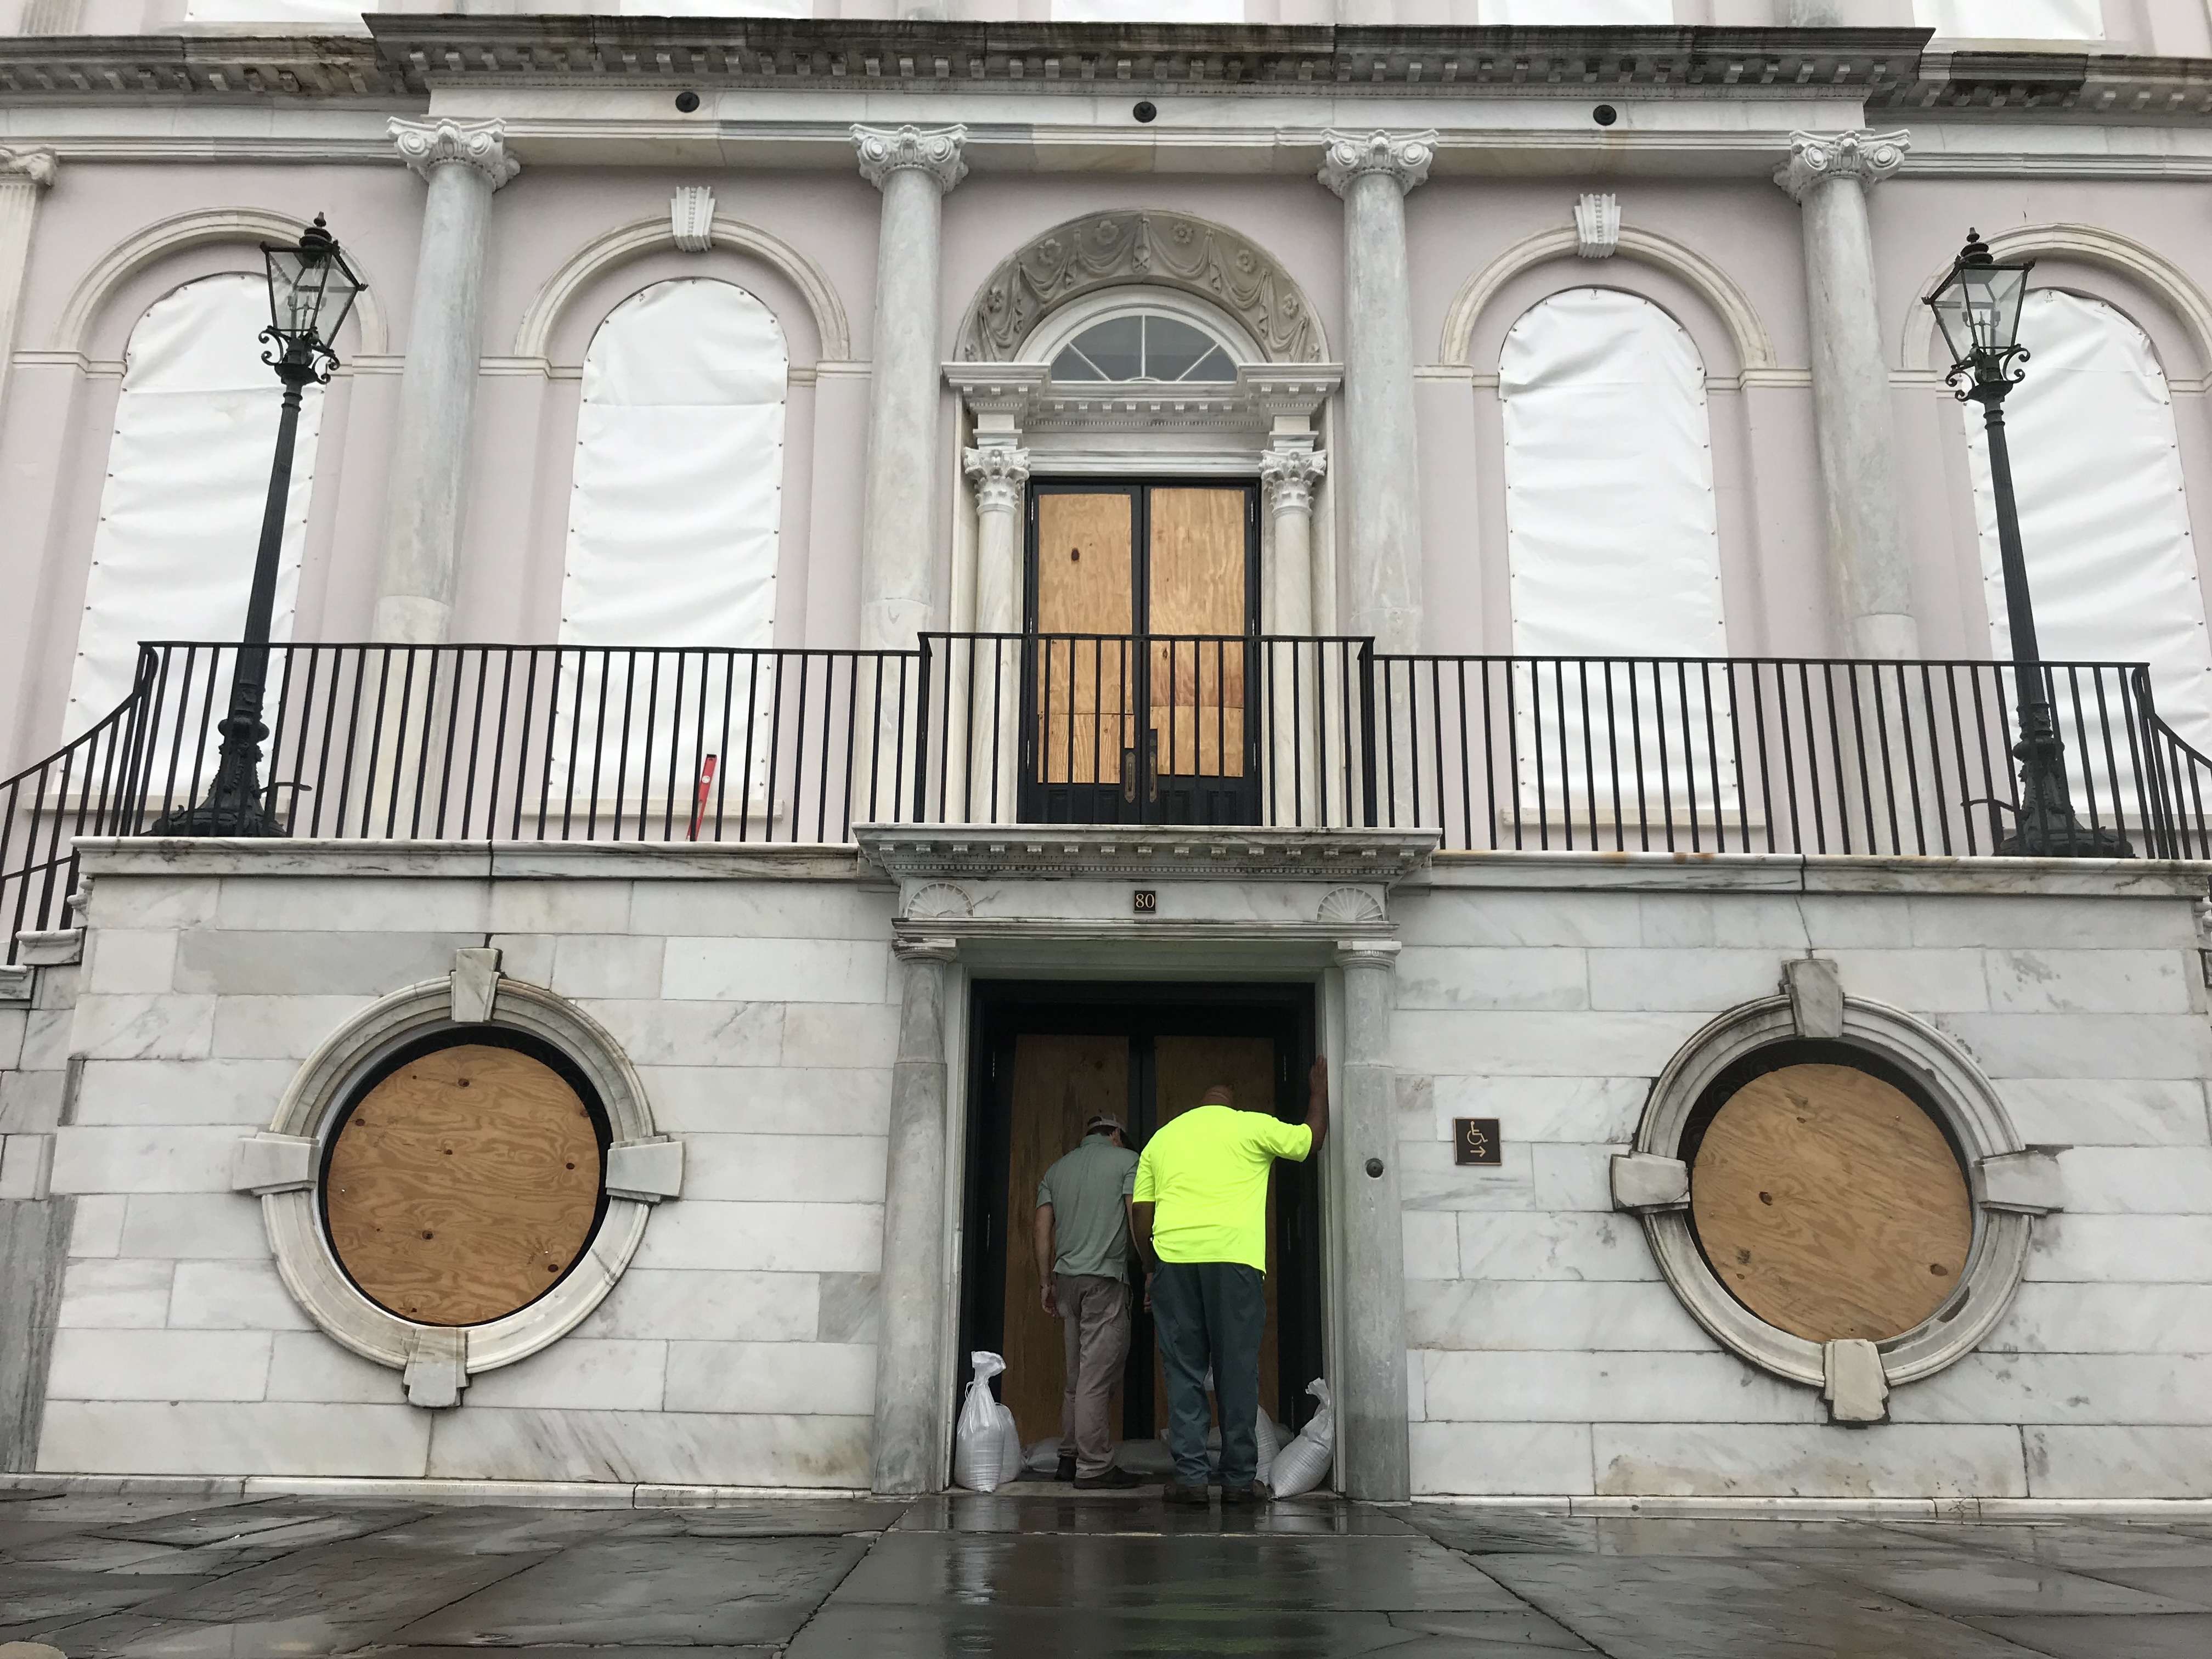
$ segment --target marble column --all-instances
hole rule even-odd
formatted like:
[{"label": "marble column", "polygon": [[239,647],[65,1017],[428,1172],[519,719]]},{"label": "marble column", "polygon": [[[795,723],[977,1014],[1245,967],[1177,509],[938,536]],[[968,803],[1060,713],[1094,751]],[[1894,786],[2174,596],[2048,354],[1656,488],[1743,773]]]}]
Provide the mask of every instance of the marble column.
[{"label": "marble column", "polygon": [[945,1332],[949,1309],[948,1222],[945,1209],[946,1146],[950,1126],[945,999],[946,968],[957,953],[956,940],[933,938],[899,940],[893,948],[905,967],[897,1049],[892,1075],[879,1293],[880,1333],[877,1359],[872,1486],[879,1494],[912,1495],[936,1491],[943,1480]]},{"label": "marble column", "polygon": [[503,148],[503,123],[497,120],[394,119],[388,127],[402,161],[425,180],[427,191],[401,383],[396,439],[389,472],[385,542],[373,630],[379,641],[434,644],[448,640],[465,509],[475,391],[479,370],[482,275],[492,195],[520,170]]},{"label": "marble column", "polygon": [[940,246],[942,197],[964,176],[964,126],[878,128],[856,125],[851,131],[863,176],[881,191],[883,197],[873,316],[872,380],[865,484],[859,638],[862,648],[910,648],[917,632],[937,625],[935,559],[936,417],[939,401]]},{"label": "marble column", "polygon": [[1315,493],[1326,466],[1326,458],[1308,438],[1291,444],[1279,443],[1262,454],[1259,471],[1272,519],[1273,557],[1265,595],[1261,629],[1274,635],[1305,636],[1312,635],[1313,599],[1311,544]]},{"label": "marble column", "polygon": [[9,364],[15,350],[23,286],[40,199],[56,178],[57,164],[53,151],[42,149],[0,149],[0,407],[4,405]]},{"label": "marble column", "polygon": [[1422,607],[1419,483],[1409,277],[1403,198],[1425,179],[1433,156],[1437,133],[1353,135],[1332,131],[1327,135],[1320,181],[1344,199],[1346,413],[1340,483],[1346,494],[1351,633],[1373,635],[1381,652],[1419,649]]},{"label": "marble column", "polygon": [[1336,1394],[1340,1484],[1353,1498],[1381,1502],[1406,1501],[1410,1496],[1404,1237],[1397,1160],[1395,1072],[1391,1061],[1390,1031],[1397,942],[1386,940],[1339,941],[1336,957],[1344,981],[1344,1048],[1340,1059],[1340,1096],[1333,1138],[1340,1182],[1342,1253],[1340,1370]]},{"label": "marble column", "polygon": [[1866,190],[1899,168],[1910,143],[1905,131],[1820,134],[1792,133],[1790,158],[1774,179],[1801,205],[1811,351],[1811,373],[1832,591],[1842,625],[1841,647],[1858,658],[1910,659],[1920,653],[1912,609],[1911,562],[1902,521],[1902,485],[1893,417],[1887,354],[1884,350],[1867,209]]},{"label": "marble column", "polygon": [[[957,735],[969,738],[967,761],[972,793],[963,817],[972,822],[1012,822],[1017,810],[1022,667],[1018,641],[1001,641],[991,645],[978,641],[973,666],[956,659],[947,664],[949,696],[955,687],[965,709]],[[1005,442],[988,442],[964,452],[964,472],[975,493],[978,516],[974,627],[977,633],[1017,635],[1022,630],[1022,514],[1030,459],[1029,451]]]},{"label": "marble column", "polygon": [[1020,517],[1031,456],[1026,449],[1004,444],[988,444],[964,451],[964,472],[975,493],[978,520],[975,627],[979,633],[1016,633],[1021,629]]}]

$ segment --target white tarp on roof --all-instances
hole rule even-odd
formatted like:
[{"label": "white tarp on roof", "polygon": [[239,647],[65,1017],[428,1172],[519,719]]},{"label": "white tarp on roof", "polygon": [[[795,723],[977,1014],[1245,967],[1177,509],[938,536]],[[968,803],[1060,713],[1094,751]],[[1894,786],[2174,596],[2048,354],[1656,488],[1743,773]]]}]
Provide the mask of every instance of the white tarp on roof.
[{"label": "white tarp on roof", "polygon": [[[1526,312],[1506,336],[1500,362],[1514,653],[1570,657],[1719,657],[1727,654],[1704,368],[1686,332],[1652,303],[1621,291],[1580,288],[1553,295]],[[1626,722],[1630,691],[1624,669],[1613,671],[1615,716],[1606,716],[1606,678],[1530,686],[1524,696],[1550,698],[1525,726],[1520,768],[1525,792],[1533,786],[1532,743],[1544,758],[1547,797],[1568,787],[1574,816],[1609,817],[1614,802],[1607,778],[1608,736],[1619,736],[1623,797],[1632,799],[1638,780]],[[1656,817],[1664,791],[1680,812],[1694,794],[1700,818],[1734,800],[1734,773],[1724,753],[1716,769],[1709,751],[1683,756],[1683,716],[1702,744],[1707,710],[1725,720],[1725,692],[1706,694],[1698,676],[1655,675],[1644,670],[1636,690],[1644,730],[1642,785]],[[1595,747],[1596,785],[1587,785],[1585,739]],[[1585,723],[1580,704],[1586,684],[1592,714]]]},{"label": "white tarp on roof", "polygon": [[1915,20],[1920,26],[1933,28],[1940,38],[2095,40],[2103,39],[2102,0],[1916,0]]},{"label": "white tarp on roof", "polygon": [[[2157,709],[2191,744],[2212,753],[2212,656],[2168,387],[2148,340],[2132,322],[2103,302],[2051,289],[2027,296],[2019,337],[2033,350],[2025,376],[2003,404],[2026,562],[2041,653],[2046,660],[2148,662]],[[1981,407],[1961,404],[1969,442],[1992,653],[2008,658],[2010,643]]]},{"label": "white tarp on roof", "polygon": [[[273,459],[282,391],[257,335],[269,322],[267,284],[259,276],[223,275],[191,283],[155,302],[139,319],[130,337],[81,621],[66,730],[79,732],[112,710],[130,690],[140,641],[235,641],[242,631]],[[289,638],[316,455],[322,390],[311,385],[302,401],[271,635]]]}]

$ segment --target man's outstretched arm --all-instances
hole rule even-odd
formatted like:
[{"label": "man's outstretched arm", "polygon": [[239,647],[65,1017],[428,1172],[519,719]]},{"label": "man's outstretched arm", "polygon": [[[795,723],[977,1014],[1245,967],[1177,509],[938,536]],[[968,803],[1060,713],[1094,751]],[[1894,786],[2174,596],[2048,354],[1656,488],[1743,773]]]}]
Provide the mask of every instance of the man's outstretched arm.
[{"label": "man's outstretched arm", "polygon": [[1056,1297],[1056,1283],[1053,1270],[1055,1255],[1054,1211],[1052,1205],[1046,1203],[1036,1206],[1033,1218],[1033,1244],[1042,1288],[1040,1304],[1042,1312],[1048,1316],[1059,1316]]},{"label": "man's outstretched arm", "polygon": [[1317,1151],[1326,1138],[1329,1123],[1328,1083],[1328,1062],[1325,1056],[1316,1055],[1310,1072],[1310,1105],[1304,1122],[1312,1133],[1312,1148]]}]

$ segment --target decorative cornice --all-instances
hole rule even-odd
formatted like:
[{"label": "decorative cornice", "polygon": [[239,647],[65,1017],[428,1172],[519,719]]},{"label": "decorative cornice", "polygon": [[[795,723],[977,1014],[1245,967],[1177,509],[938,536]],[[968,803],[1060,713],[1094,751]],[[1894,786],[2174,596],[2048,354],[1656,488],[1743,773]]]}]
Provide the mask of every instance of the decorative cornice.
[{"label": "decorative cornice", "polygon": [[44,148],[15,149],[0,148],[0,179],[22,179],[40,188],[51,186],[56,177],[58,165],[55,151]]},{"label": "decorative cornice", "polygon": [[1425,868],[1437,841],[1434,830],[1303,830],[1257,828],[1234,830],[1134,825],[1097,827],[1018,825],[935,828],[897,825],[861,825],[854,830],[863,860],[893,878],[943,880],[998,878],[1139,877],[1164,879],[1253,878],[1392,884]]},{"label": "decorative cornice", "polygon": [[1317,176],[1321,183],[1340,197],[1346,195],[1353,179],[1366,174],[1379,174],[1389,179],[1403,195],[1426,179],[1440,135],[1433,130],[1406,134],[1394,134],[1377,130],[1364,137],[1332,131],[1324,137],[1324,159]]},{"label": "decorative cornice", "polygon": [[965,177],[968,170],[963,156],[968,129],[963,125],[927,129],[910,125],[888,128],[855,125],[851,130],[861,175],[880,190],[896,171],[909,169],[923,172],[936,183],[940,191],[949,191]]},{"label": "decorative cornice", "polygon": [[436,167],[451,163],[465,164],[483,175],[495,191],[520,171],[520,162],[507,155],[504,143],[505,125],[501,120],[413,119],[393,117],[386,125],[403,162],[427,181]]},{"label": "decorative cornice", "polygon": [[1790,158],[1774,175],[1774,182],[1800,203],[1812,190],[1825,183],[1850,178],[1869,187],[1897,172],[1911,147],[1910,133],[1901,129],[1886,132],[1856,130],[1826,134],[1800,131],[1791,133]]},{"label": "decorative cornice", "polygon": [[977,507],[980,512],[1018,512],[1030,471],[1030,457],[1029,450],[997,443],[964,450],[963,472],[976,493]]},{"label": "decorative cornice", "polygon": [[1272,514],[1311,513],[1316,488],[1326,470],[1326,453],[1306,447],[1273,447],[1260,459],[1259,472]]}]

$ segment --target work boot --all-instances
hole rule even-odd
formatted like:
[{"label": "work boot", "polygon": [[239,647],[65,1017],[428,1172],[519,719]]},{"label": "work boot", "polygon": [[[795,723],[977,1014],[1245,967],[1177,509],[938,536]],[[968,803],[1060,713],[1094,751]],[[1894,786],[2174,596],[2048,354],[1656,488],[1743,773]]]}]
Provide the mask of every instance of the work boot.
[{"label": "work boot", "polygon": [[1075,1489],[1080,1491],[1107,1490],[1126,1490],[1143,1484],[1139,1476],[1118,1467],[1111,1467],[1097,1476],[1079,1476],[1072,1482]]},{"label": "work boot", "polygon": [[1171,1480],[1164,1485],[1162,1502],[1167,1505],[1203,1508],[1208,1505],[1208,1490],[1203,1486],[1185,1486]]},{"label": "work boot", "polygon": [[1057,1482],[1064,1484],[1073,1482],[1077,1478],[1077,1464],[1074,1456],[1062,1455],[1058,1460],[1054,1479]]},{"label": "work boot", "polygon": [[1260,1493],[1255,1485],[1247,1484],[1235,1486],[1224,1486],[1221,1492],[1221,1502],[1224,1508],[1255,1505],[1260,1500]]}]

